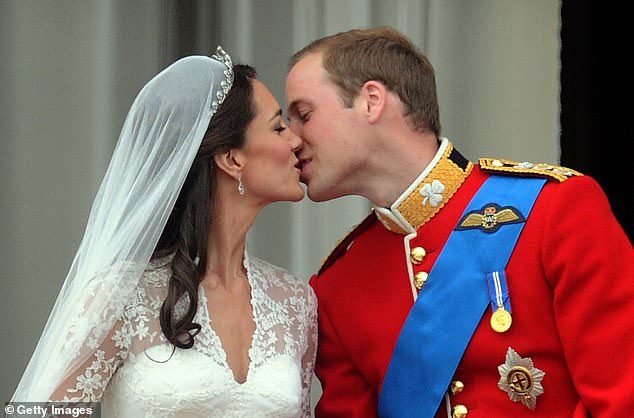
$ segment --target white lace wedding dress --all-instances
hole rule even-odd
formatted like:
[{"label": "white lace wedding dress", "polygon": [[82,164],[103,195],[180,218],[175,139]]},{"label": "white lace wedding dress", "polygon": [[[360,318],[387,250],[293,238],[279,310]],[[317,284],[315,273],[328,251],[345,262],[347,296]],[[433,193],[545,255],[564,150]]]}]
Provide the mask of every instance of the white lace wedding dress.
[{"label": "white lace wedding dress", "polygon": [[213,330],[213,319],[209,315],[204,291],[199,287],[199,302],[195,322],[203,326],[191,349],[176,349],[165,340],[159,324],[159,312],[167,290],[166,286],[170,275],[169,258],[151,262],[141,279],[134,296],[105,342],[99,346],[84,367],[66,379],[66,386],[57,390],[56,395],[63,393],[64,400],[73,402],[102,401],[102,416],[134,418],[149,417],[310,417],[310,390],[317,340],[316,317],[316,299],[309,285],[292,276],[286,271],[245,253],[244,263],[251,288],[251,300],[255,329],[249,354],[250,363],[245,383],[239,383],[235,380],[219,338]]}]

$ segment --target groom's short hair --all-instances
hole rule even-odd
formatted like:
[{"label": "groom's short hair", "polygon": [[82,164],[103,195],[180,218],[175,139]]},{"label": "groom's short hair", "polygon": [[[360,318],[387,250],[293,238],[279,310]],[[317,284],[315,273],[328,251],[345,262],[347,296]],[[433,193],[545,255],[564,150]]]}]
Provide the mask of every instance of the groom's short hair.
[{"label": "groom's short hair", "polygon": [[387,27],[369,29],[356,29],[324,37],[314,41],[293,55],[290,61],[291,68],[300,60],[310,53],[322,53],[322,64],[334,84],[338,86],[345,105],[349,107],[365,82],[372,80],[379,81],[398,96],[404,105],[405,113],[416,130],[423,132],[432,131],[436,136],[440,136],[440,121],[434,69],[427,57],[420,52],[408,38],[394,29]]}]

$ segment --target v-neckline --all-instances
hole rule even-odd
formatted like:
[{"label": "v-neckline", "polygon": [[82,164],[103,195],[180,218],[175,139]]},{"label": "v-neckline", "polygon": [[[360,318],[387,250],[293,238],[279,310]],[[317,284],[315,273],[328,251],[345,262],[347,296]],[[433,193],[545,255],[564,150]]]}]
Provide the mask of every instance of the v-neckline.
[{"label": "v-neckline", "polygon": [[251,308],[251,315],[254,325],[254,329],[251,337],[251,341],[247,351],[248,365],[244,381],[241,382],[236,379],[236,374],[229,363],[226,350],[221,338],[216,332],[213,326],[213,322],[209,308],[207,295],[201,282],[199,286],[200,301],[205,313],[210,336],[218,346],[217,352],[221,354],[220,361],[230,375],[232,382],[236,385],[241,386],[247,383],[253,371],[254,360],[251,354],[255,352],[254,347],[256,341],[256,337],[260,328],[256,314],[255,316],[254,284],[247,253],[245,248],[243,259],[243,264],[246,272],[247,282],[250,289],[249,304]]}]

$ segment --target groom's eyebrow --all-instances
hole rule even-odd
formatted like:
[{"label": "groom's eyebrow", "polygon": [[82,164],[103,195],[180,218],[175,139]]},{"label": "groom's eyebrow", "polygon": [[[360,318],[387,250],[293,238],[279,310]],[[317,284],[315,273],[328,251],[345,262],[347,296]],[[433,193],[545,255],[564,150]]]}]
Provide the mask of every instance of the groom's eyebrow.
[{"label": "groom's eyebrow", "polygon": [[287,106],[287,110],[289,115],[293,113],[293,112],[297,110],[298,103],[302,102],[300,101],[302,100],[294,100]]}]

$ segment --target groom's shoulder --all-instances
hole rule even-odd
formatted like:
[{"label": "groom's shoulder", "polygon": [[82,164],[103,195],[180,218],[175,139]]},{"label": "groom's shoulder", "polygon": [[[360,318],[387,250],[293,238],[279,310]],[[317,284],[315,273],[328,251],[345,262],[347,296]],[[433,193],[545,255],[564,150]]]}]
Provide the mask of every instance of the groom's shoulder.
[{"label": "groom's shoulder", "polygon": [[318,277],[330,267],[342,256],[346,253],[348,249],[355,239],[374,223],[377,219],[373,210],[366,218],[356,225],[352,227],[350,231],[342,238],[338,240],[335,247],[331,252],[322,262],[322,264],[316,276]]}]

